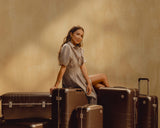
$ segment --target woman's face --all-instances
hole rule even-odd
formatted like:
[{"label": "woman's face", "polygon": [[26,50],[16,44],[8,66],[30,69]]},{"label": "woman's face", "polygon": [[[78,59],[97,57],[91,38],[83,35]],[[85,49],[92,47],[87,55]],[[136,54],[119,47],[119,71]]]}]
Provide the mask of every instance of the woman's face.
[{"label": "woman's face", "polygon": [[76,30],[74,33],[70,33],[71,38],[71,42],[75,45],[76,45],[82,42],[84,33],[82,29],[80,29]]}]

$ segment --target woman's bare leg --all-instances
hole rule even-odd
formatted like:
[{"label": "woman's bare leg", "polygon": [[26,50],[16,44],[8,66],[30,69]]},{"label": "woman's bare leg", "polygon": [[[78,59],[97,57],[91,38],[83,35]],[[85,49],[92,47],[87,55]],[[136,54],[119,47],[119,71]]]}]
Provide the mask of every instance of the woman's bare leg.
[{"label": "woman's bare leg", "polygon": [[109,84],[107,78],[105,74],[97,74],[93,75],[90,75],[89,78],[91,79],[92,83],[92,85],[96,87],[97,85],[97,87],[104,86],[109,87]]},{"label": "woman's bare leg", "polygon": [[105,87],[105,85],[101,84],[97,83],[99,84],[93,85],[94,89],[100,89],[101,87]]}]

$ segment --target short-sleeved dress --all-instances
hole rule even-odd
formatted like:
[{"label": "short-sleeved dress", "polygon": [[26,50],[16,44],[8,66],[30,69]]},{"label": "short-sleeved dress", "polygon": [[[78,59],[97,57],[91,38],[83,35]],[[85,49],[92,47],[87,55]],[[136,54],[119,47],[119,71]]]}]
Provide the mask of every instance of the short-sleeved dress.
[{"label": "short-sleeved dress", "polygon": [[[60,65],[62,65],[66,66],[66,70],[63,76],[62,80],[62,84],[64,88],[68,88],[71,87],[75,88],[79,87],[83,89],[86,94],[87,84],[86,79],[84,77],[80,67],[85,61],[83,54],[83,49],[81,47],[73,45],[71,42],[68,42],[64,44],[61,49],[59,59]],[[92,91],[90,95],[86,95],[89,97],[91,97],[95,99],[97,98],[95,92],[92,86]]]}]

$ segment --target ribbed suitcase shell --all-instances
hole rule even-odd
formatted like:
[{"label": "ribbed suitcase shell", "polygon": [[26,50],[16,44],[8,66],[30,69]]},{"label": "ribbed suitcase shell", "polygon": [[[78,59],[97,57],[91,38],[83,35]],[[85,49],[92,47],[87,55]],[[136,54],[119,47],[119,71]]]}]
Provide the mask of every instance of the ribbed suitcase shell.
[{"label": "ribbed suitcase shell", "polygon": [[52,114],[53,114],[52,119],[53,119],[55,128],[75,128],[75,110],[77,106],[81,106],[87,104],[88,104],[88,100],[83,90],[82,89],[72,88],[60,88],[53,90],[52,95],[52,101],[53,105]]},{"label": "ribbed suitcase shell", "polygon": [[103,120],[103,128],[135,128],[137,123],[137,102],[138,90],[136,89],[121,88],[117,88],[103,87],[105,88],[100,88],[98,91],[98,104],[103,106]]},{"label": "ribbed suitcase shell", "polygon": [[77,126],[76,128],[103,128],[103,107],[100,105],[85,105],[83,106],[77,107],[76,112],[76,118],[77,118],[76,122]]},{"label": "ribbed suitcase shell", "polygon": [[4,124],[1,124],[0,128],[53,128],[53,127],[50,122],[51,121],[33,121],[29,120],[31,121],[25,120],[21,121],[23,120],[8,120],[4,122],[2,123]]},{"label": "ribbed suitcase shell", "polygon": [[51,119],[52,116],[51,115],[52,106],[51,99],[52,99],[50,94],[46,92],[11,92],[12,93],[7,93],[1,96],[2,100],[2,113],[3,119],[7,120],[12,119],[19,119],[36,118]]},{"label": "ribbed suitcase shell", "polygon": [[158,128],[158,98],[155,96],[141,96],[143,95],[139,96],[138,101],[138,128]]}]

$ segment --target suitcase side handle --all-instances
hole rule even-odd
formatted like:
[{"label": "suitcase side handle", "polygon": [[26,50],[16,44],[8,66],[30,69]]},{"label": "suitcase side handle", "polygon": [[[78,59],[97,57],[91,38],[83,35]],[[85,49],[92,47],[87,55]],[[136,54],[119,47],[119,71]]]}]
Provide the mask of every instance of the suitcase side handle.
[{"label": "suitcase side handle", "polygon": [[138,78],[138,84],[139,94],[140,92],[140,81],[147,81],[147,94],[149,97],[149,78]]}]

